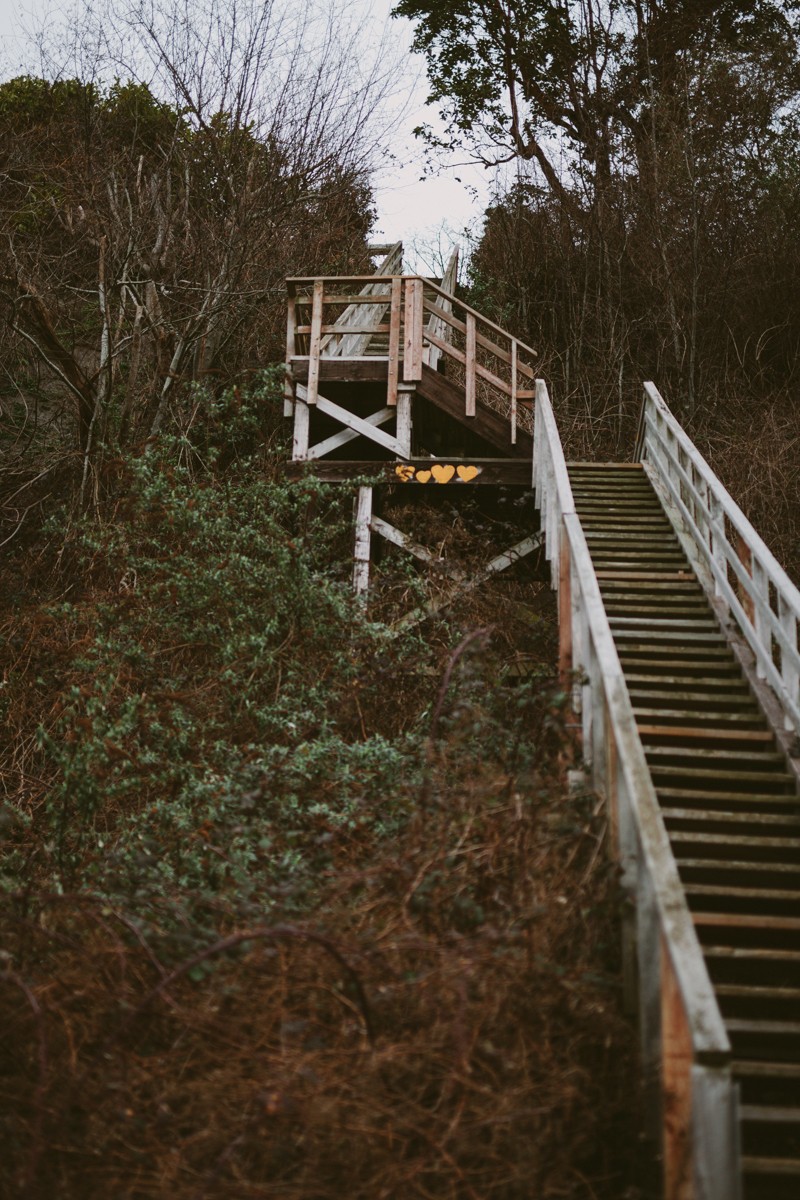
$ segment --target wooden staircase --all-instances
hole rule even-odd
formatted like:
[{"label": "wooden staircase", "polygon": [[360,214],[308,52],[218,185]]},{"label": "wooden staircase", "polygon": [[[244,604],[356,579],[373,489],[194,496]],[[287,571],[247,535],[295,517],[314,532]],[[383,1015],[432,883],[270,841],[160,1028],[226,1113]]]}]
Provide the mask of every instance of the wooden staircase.
[{"label": "wooden staircase", "polygon": [[681,880],[732,1047],[731,1072],[741,1092],[740,1127],[745,1200],[786,1200],[800,1196],[800,817],[795,776],[787,770],[785,756],[748,685],[710,603],[642,466],[569,464],[569,478],[630,695],[638,729]]},{"label": "wooden staircase", "polygon": [[[289,280],[286,411],[294,417],[292,475],[313,472],[329,482],[357,483],[354,589],[368,597],[371,536],[381,536],[428,565],[441,565],[436,554],[373,512],[373,486],[507,486],[534,491],[542,528],[498,555],[470,582],[459,578],[454,597],[544,545],[559,606],[561,670],[572,692],[585,780],[604,799],[627,905],[622,920],[625,998],[638,1014],[647,1127],[662,1151],[665,1200],[798,1200],[800,1189],[800,595],[650,384],[646,384],[637,446],[631,463],[566,463],[546,386],[534,377],[531,349],[456,298],[454,271],[442,283],[403,275],[395,246],[375,277]],[[533,423],[526,406],[536,397]]]}]

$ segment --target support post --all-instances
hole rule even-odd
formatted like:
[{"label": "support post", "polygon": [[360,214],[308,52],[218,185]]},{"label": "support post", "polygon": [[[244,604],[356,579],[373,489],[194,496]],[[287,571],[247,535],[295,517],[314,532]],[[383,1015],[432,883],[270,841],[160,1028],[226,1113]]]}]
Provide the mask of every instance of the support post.
[{"label": "support post", "polygon": [[399,457],[406,458],[411,457],[412,422],[412,396],[415,390],[414,385],[399,384],[397,388],[396,401],[396,439],[399,445]]},{"label": "support post", "polygon": [[370,565],[371,531],[370,524],[372,519],[373,497],[373,488],[369,486],[359,487],[356,507],[353,587],[357,596],[365,600],[369,584]]},{"label": "support post", "polygon": [[294,426],[292,455],[293,461],[304,461],[308,458],[310,425],[310,413],[307,403],[297,398],[294,404]]},{"label": "support post", "polygon": [[309,369],[307,387],[307,403],[311,405],[316,404],[319,380],[319,368],[321,333],[323,310],[323,297],[324,281],[319,279],[314,282],[313,289],[312,310],[309,357]]},{"label": "support post", "polygon": [[296,352],[296,302],[294,285],[290,284],[287,305],[287,330],[284,387],[284,417],[292,417],[294,402],[294,381],[292,373],[292,360]]}]

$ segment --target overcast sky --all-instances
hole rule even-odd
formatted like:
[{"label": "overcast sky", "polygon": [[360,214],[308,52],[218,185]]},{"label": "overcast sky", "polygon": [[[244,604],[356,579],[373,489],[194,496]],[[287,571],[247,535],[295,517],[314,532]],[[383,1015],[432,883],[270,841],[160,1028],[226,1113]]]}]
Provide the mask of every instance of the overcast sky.
[{"label": "overcast sky", "polygon": [[[375,180],[378,215],[375,237],[392,241],[401,239],[405,242],[408,268],[424,270],[427,266],[425,248],[442,241],[442,252],[446,252],[448,243],[467,226],[478,225],[489,195],[490,181],[483,170],[472,167],[452,169],[421,181],[423,170],[422,152],[411,132],[415,126],[432,119],[434,113],[425,106],[426,89],[423,60],[409,53],[412,29],[410,21],[392,20],[392,36],[399,41],[398,68],[409,83],[416,79],[412,92],[410,110],[392,147],[396,161],[387,164]],[[4,77],[18,69],[22,54],[24,39],[20,30],[20,19],[31,25],[45,8],[46,0],[0,0],[0,38],[2,42],[2,68]],[[367,0],[371,18],[364,36],[378,38],[396,0]],[[443,226],[449,233],[439,237]],[[337,0],[348,8],[348,0]]]}]

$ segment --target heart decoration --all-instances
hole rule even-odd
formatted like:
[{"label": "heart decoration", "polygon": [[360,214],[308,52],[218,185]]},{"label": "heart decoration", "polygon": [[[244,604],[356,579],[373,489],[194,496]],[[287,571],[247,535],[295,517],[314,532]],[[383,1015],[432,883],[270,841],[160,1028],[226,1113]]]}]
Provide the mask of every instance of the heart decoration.
[{"label": "heart decoration", "polygon": [[459,465],[457,468],[457,475],[462,482],[468,482],[470,481],[480,474],[482,469],[474,465],[466,465],[468,466]]},{"label": "heart decoration", "polygon": [[431,471],[429,470],[423,469],[416,472],[416,481],[420,483],[426,483],[430,480],[431,476]]},{"label": "heart decoration", "polygon": [[452,479],[455,474],[455,467],[450,464],[435,464],[431,469],[431,474],[436,482],[442,484],[448,483]]},{"label": "heart decoration", "polygon": [[406,464],[401,464],[396,467],[396,474],[402,482],[407,482],[413,478],[415,473],[415,469],[413,466]]}]

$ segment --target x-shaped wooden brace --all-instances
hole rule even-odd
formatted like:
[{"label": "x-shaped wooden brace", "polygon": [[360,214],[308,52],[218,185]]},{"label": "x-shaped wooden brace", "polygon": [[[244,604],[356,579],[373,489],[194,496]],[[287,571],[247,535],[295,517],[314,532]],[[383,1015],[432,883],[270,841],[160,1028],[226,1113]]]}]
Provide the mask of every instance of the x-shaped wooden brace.
[{"label": "x-shaped wooden brace", "polygon": [[322,458],[341,446],[360,436],[367,438],[399,457],[407,457],[407,451],[396,437],[379,428],[397,414],[397,408],[385,407],[365,418],[360,417],[318,393],[315,407],[320,412],[331,417],[345,427],[341,430],[313,446],[308,447],[309,425],[309,407],[307,403],[307,389],[303,384],[297,384],[296,391],[298,402],[295,407],[295,421],[293,459],[308,460]]}]

